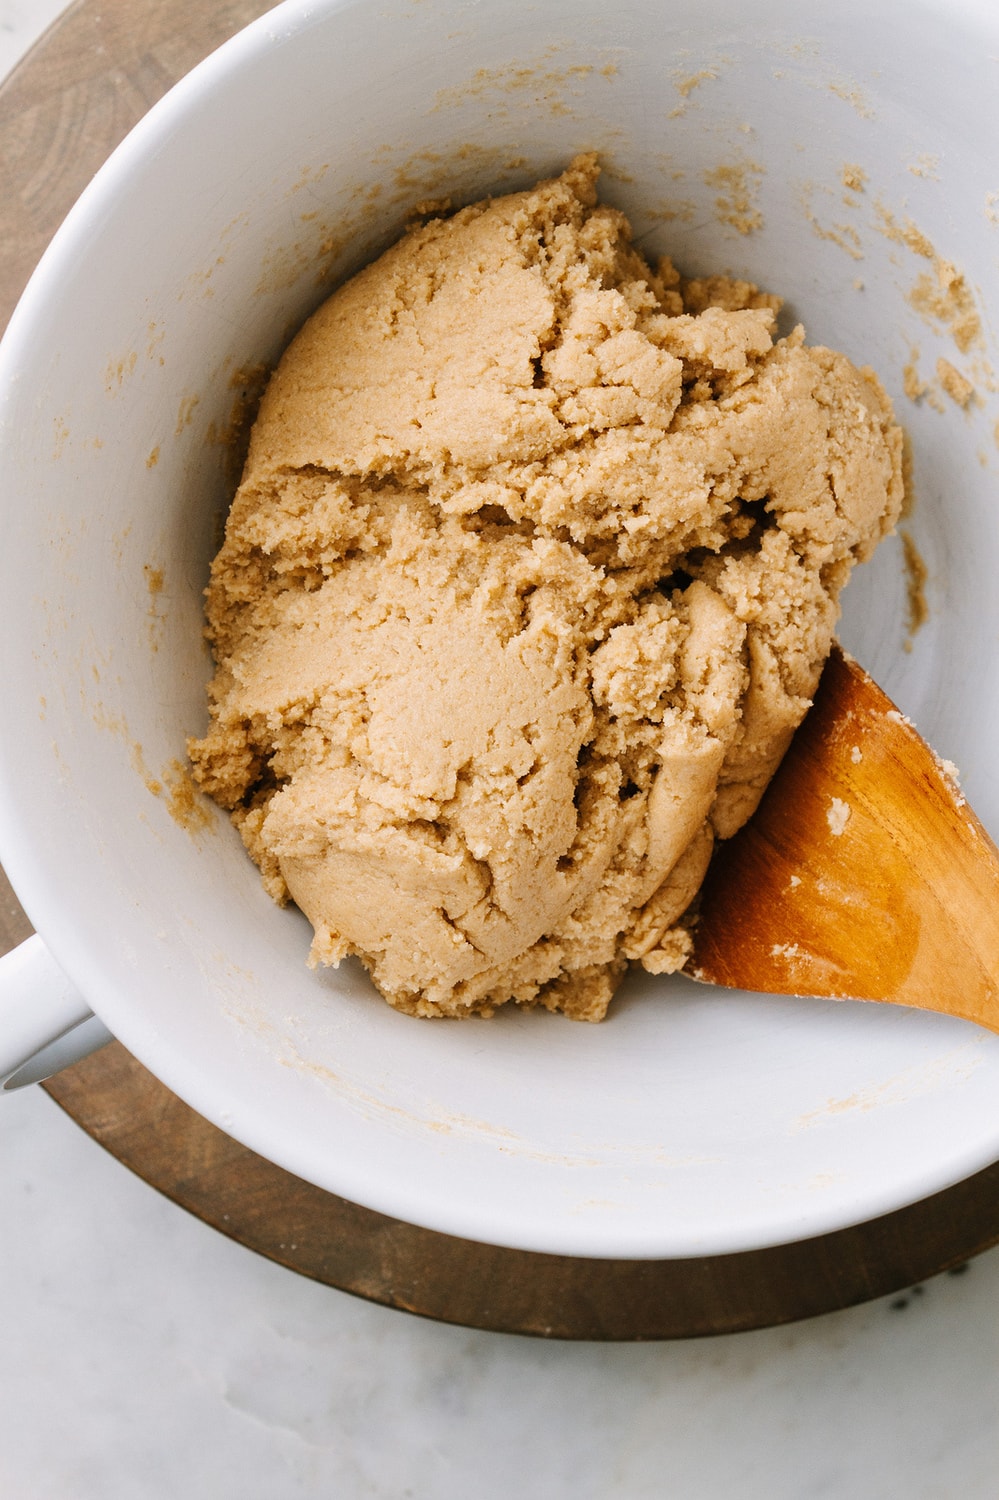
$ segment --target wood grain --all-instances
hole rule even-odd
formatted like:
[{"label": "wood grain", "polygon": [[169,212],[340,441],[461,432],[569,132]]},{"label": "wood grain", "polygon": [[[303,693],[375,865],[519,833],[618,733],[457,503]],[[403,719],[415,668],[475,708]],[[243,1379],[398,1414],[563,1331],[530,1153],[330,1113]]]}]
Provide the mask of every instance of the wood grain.
[{"label": "wood grain", "polygon": [[65,1109],[124,1164],[203,1220],[243,1244],[298,1272],[385,1305],[465,1326],[567,1339],[639,1341],[735,1332],[808,1317],[896,1291],[953,1266],[999,1240],[999,1164],[943,1194],[881,1219],[812,1240],[750,1253],[669,1261],[592,1260],[513,1251],[452,1238],[391,1219],[314,1188],[237,1144],[185,1106],[116,1044],[64,1073],[48,1087]]},{"label": "wood grain", "polygon": [[273,0],[211,0],[202,4],[171,0],[77,0],[26,56],[0,89],[0,312],[3,327],[42,252],[84,186],[137,121],[185,73],[242,27],[272,8]]},{"label": "wood grain", "polygon": [[[999,1163],[945,1193],[879,1220],[817,1239],[748,1254],[662,1262],[586,1260],[510,1251],[463,1241],[398,1222],[318,1190],[245,1149],[189,1109],[116,1043],[50,1081],[45,1088],[96,1142],[172,1200],[239,1242],[302,1274],[388,1306],[467,1326],[571,1339],[622,1340],[677,1338],[758,1328],[827,1312],[910,1286],[999,1242]],[[83,186],[133,123],[173,82],[217,44],[270,6],[238,0],[79,0],[0,89],[0,322],[4,323],[43,248]],[[5,951],[30,933],[30,925],[5,882],[0,885],[0,949]]]}]

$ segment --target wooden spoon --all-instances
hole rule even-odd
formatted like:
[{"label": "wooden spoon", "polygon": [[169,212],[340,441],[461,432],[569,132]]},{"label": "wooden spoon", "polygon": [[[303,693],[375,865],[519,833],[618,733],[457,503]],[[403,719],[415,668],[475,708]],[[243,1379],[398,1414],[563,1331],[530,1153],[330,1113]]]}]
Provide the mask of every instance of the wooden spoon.
[{"label": "wooden spoon", "polygon": [[865,671],[836,646],[824,670],[817,695],[753,818],[737,835],[718,847],[703,887],[689,975],[712,984],[773,993],[886,1001],[948,1013],[999,1031],[999,851],[964,799],[949,771]]}]

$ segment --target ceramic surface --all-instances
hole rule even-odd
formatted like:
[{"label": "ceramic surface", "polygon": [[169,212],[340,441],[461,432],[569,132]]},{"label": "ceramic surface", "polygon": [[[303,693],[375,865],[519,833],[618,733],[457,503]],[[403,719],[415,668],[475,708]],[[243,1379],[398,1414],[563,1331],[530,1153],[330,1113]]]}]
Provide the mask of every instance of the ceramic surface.
[{"label": "ceramic surface", "polygon": [[[9,709],[0,745],[0,854],[35,926],[100,1018],[175,1092],[243,1142],[319,1185],[395,1216],[466,1237],[570,1254],[663,1257],[733,1250],[796,1239],[884,1212],[959,1179],[999,1155],[999,1039],[949,1019],[891,1009],[714,993],[679,979],[629,981],[605,1026],[588,1028],[545,1015],[502,1013],[490,1024],[424,1024],[377,1003],[359,968],[310,974],[304,920],[272,906],[225,818],[190,798],[182,767],[184,738],[204,723],[200,594],[229,491],[224,447],[244,371],[270,360],[331,285],[393,239],[414,203],[448,193],[458,202],[534,181],[585,148],[602,152],[607,196],[630,212],[641,244],[699,272],[734,270],[786,295],[791,323],[880,371],[912,436],[917,505],[907,529],[927,568],[928,621],[906,638],[907,575],[901,543],[887,544],[848,590],[842,637],[942,753],[960,765],[967,794],[994,835],[999,832],[999,785],[990,758],[998,724],[994,398],[987,390],[997,235],[995,147],[980,125],[991,104],[999,19],[987,5],[733,4],[527,4],[300,3],[289,0],[189,76],[131,135],[85,195],[36,273],[0,351],[0,445],[6,549],[0,563],[0,667]],[[930,292],[947,288],[946,261],[959,267],[982,322],[981,341],[961,350]],[[938,356],[970,374],[983,395],[963,411],[933,385]],[[931,387],[917,405],[903,393],[904,370],[917,367]]]}]

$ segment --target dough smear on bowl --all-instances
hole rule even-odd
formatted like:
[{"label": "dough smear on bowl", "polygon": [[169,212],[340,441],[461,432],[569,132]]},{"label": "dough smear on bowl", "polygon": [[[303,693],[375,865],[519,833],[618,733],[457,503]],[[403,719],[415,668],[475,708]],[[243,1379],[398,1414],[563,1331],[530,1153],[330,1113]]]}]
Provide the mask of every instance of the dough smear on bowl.
[{"label": "dough smear on bowl", "polygon": [[189,748],[199,784],[231,813],[271,895],[296,901],[315,927],[310,961],[330,964],[357,953],[390,1004],[419,1016],[487,1014],[511,999],[598,1021],[631,959],[657,974],[679,969],[691,948],[685,921],[714,844],[748,819],[811,700],[834,633],[840,588],[896,520],[902,499],[901,436],[878,378],[829,349],[805,347],[801,328],[775,342],[777,299],[732,278],[682,279],[667,259],[652,268],[634,247],[623,214],[596,201],[597,159],[583,156],[556,180],[422,224],[335,293],[296,336],[267,387],[206,599],[217,670],[210,688],[210,729]]}]

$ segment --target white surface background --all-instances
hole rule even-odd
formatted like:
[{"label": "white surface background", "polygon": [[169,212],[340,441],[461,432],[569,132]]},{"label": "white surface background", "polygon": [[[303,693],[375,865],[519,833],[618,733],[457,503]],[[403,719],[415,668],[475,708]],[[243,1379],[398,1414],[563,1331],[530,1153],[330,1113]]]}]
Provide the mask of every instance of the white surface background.
[{"label": "white surface background", "polygon": [[[228,1242],[143,1185],[84,1135],[40,1090],[0,1099],[0,1495],[6,1500],[270,1500],[293,1496],[433,1500],[610,1500],[810,1500],[995,1500],[999,1493],[999,1250],[910,1294],[794,1327],[698,1343],[608,1346],[553,1344],[439,1326],[378,1308],[302,1279]],[[62,0],[0,0],[0,76],[63,8]]]}]

